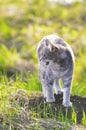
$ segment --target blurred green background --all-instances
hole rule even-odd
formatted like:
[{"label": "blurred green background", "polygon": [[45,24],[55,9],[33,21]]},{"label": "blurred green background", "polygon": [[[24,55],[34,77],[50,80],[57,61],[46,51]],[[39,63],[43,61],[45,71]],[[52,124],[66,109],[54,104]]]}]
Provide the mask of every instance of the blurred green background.
[{"label": "blurred green background", "polygon": [[[51,1],[45,0],[14,0],[16,1],[10,0],[0,0],[0,75],[5,75],[5,73],[8,77],[12,76],[17,73],[22,73],[26,72],[33,73],[33,78],[38,76],[38,62],[36,53],[36,49],[39,41],[40,41],[43,36],[48,35],[52,33],[55,33],[62,37],[62,38],[70,44],[74,52],[75,56],[75,67],[73,85],[73,89],[72,93],[75,94],[82,95],[86,96],[86,2],[73,2],[69,4],[64,2],[61,4],[58,2]],[[40,81],[37,79],[32,81],[34,82],[36,81],[35,86],[39,85],[37,84],[36,83]]]}]

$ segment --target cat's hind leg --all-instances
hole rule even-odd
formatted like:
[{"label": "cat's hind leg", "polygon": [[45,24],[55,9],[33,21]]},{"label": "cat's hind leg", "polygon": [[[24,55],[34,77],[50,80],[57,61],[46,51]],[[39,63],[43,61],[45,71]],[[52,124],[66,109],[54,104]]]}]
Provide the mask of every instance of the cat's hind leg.
[{"label": "cat's hind leg", "polygon": [[66,107],[72,107],[72,103],[70,101],[70,94],[71,88],[72,78],[72,74],[71,76],[63,78],[64,89],[63,94],[63,106]]}]

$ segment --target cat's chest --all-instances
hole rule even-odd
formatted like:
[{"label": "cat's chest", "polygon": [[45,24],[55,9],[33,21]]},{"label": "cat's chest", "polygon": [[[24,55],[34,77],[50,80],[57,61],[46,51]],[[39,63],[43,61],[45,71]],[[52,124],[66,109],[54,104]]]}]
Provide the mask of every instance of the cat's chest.
[{"label": "cat's chest", "polygon": [[47,60],[43,62],[41,60],[40,65],[40,66],[42,70],[46,71],[47,74],[52,75],[56,77],[58,76],[59,77],[65,74],[69,68],[67,64],[65,63],[67,62],[62,61],[64,62],[58,63],[57,62],[55,63],[51,61]]},{"label": "cat's chest", "polygon": [[51,66],[53,75],[60,77],[61,77],[66,74],[69,68],[67,65],[60,66],[62,65],[59,64],[52,64]]}]

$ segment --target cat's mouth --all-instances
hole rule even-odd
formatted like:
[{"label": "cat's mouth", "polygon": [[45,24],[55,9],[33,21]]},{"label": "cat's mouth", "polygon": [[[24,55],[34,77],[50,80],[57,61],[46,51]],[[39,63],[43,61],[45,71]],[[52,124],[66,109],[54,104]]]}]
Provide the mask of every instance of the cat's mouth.
[{"label": "cat's mouth", "polygon": [[40,62],[44,62],[46,64],[44,65],[49,65],[49,61],[45,59],[43,58],[45,57],[41,57],[40,60]]},{"label": "cat's mouth", "polygon": [[49,61],[46,61],[46,65],[50,64],[49,63]]}]

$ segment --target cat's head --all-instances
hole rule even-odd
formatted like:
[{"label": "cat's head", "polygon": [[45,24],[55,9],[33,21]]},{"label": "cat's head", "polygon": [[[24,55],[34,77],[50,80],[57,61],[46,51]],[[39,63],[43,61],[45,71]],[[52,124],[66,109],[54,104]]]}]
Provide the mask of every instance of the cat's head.
[{"label": "cat's head", "polygon": [[45,38],[42,40],[41,41],[38,47],[37,52],[39,60],[44,60],[49,59],[53,56],[51,55],[56,52],[57,53],[58,52],[58,48],[57,48],[53,45],[51,43],[47,38]]}]

